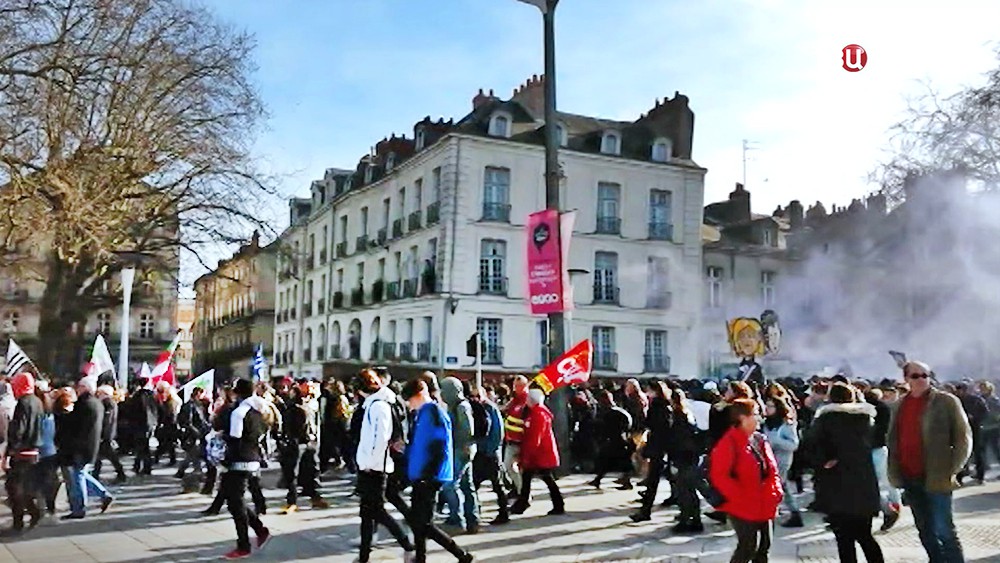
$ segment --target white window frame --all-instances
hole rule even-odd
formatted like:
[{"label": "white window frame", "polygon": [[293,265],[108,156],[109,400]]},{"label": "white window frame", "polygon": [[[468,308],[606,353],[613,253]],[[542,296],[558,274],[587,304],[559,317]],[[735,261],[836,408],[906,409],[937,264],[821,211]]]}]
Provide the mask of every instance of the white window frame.
[{"label": "white window frame", "polygon": [[155,317],[150,313],[141,313],[139,320],[139,338],[146,339],[152,339],[155,332]]},{"label": "white window frame", "polygon": [[613,130],[603,132],[601,143],[601,154],[620,155],[621,153],[621,145],[622,138],[620,132]]},{"label": "white window frame", "polygon": [[770,270],[762,270],[760,278],[761,280],[761,296],[762,304],[769,307],[774,305],[776,301],[776,286],[777,272]]},{"label": "white window frame", "polygon": [[[502,346],[503,320],[498,318],[477,318],[477,332],[483,341],[482,354],[484,358],[491,358],[492,356],[501,354]],[[489,350],[496,350],[492,355]],[[501,357],[497,359],[504,360]]]},{"label": "white window frame", "polygon": [[415,150],[420,151],[425,147],[426,139],[426,132],[423,127],[419,127],[416,131],[415,138]]},{"label": "white window frame", "polygon": [[479,291],[494,293],[503,292],[503,286],[506,275],[506,259],[507,241],[500,239],[482,239],[480,245],[479,276],[478,284]]},{"label": "white window frame", "polygon": [[670,162],[672,155],[672,142],[666,138],[657,138],[654,142],[651,148],[651,160],[655,162]]},{"label": "white window frame", "polygon": [[386,161],[386,171],[389,172],[394,168],[396,159],[396,155],[394,152],[390,152],[387,156]]},{"label": "white window frame", "polygon": [[708,306],[712,308],[721,307],[723,302],[723,290],[724,268],[716,266],[706,266],[706,272]]},{"label": "white window frame", "polygon": [[509,138],[511,134],[511,127],[513,120],[511,114],[497,111],[493,113],[490,118],[488,134],[494,137]]}]

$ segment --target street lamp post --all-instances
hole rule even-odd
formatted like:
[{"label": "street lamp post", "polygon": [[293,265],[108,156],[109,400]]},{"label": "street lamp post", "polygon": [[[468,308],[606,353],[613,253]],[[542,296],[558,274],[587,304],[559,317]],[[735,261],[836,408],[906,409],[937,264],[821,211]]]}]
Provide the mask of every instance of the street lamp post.
[{"label": "street lamp post", "polygon": [[[546,209],[560,211],[560,186],[561,174],[558,157],[559,137],[557,129],[556,108],[555,33],[554,18],[558,0],[519,0],[537,7],[543,15],[544,59],[544,76],[545,166]],[[553,423],[563,468],[571,467],[569,446],[570,437],[568,401],[569,399],[568,388],[561,388],[554,391],[549,405],[553,413]],[[564,317],[562,312],[548,314],[549,340],[549,349],[552,357],[557,358],[564,352],[566,347]],[[561,246],[559,229],[556,229],[555,237],[557,245]]]}]

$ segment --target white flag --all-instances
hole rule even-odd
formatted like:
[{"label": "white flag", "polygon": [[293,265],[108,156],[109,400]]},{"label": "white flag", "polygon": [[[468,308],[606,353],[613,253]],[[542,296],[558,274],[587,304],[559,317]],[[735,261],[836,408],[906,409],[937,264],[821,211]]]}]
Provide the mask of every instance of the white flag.
[{"label": "white flag", "polygon": [[151,370],[149,364],[143,361],[140,371],[139,378],[145,380],[144,388],[149,389],[153,389],[153,383]]},{"label": "white flag", "polygon": [[114,372],[115,366],[103,335],[98,334],[96,338],[89,367],[88,374],[99,375],[109,371]]},{"label": "white flag", "polygon": [[214,385],[214,369],[211,369],[206,372],[191,380],[181,387],[183,395],[184,402],[188,402],[195,388],[200,388],[204,390],[209,400],[212,400]]},{"label": "white flag", "polygon": [[11,376],[16,375],[25,364],[31,362],[28,357],[12,338],[9,341],[8,350],[6,356],[6,375]]}]

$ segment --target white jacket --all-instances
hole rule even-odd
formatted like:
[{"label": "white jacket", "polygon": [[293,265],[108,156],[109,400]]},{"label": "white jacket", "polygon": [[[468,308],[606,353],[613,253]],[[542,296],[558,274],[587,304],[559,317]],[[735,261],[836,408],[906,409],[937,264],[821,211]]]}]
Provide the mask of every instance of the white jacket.
[{"label": "white jacket", "polygon": [[389,474],[394,471],[394,464],[389,452],[390,443],[392,432],[392,413],[390,405],[396,401],[396,396],[387,386],[366,398],[363,404],[364,412],[359,443],[356,455],[356,461],[360,471],[376,471]]}]

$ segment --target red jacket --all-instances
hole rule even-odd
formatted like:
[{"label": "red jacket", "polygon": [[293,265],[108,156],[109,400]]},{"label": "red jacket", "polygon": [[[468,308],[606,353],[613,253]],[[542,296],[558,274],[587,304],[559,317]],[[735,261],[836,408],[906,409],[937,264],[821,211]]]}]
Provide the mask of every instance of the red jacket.
[{"label": "red jacket", "polygon": [[558,468],[560,461],[557,446],[552,427],[553,414],[545,405],[539,405],[530,408],[528,418],[525,423],[525,430],[521,446],[519,463],[522,470],[544,470]]},{"label": "red jacket", "polygon": [[769,443],[759,434],[755,434],[754,440],[759,441],[758,450],[763,452],[764,467],[762,468],[757,455],[751,452],[750,438],[743,430],[734,427],[729,429],[711,451],[709,467],[709,480],[715,488],[726,500],[719,510],[739,519],[754,522],[764,522],[776,519],[778,507],[782,500],[782,490],[774,455]]}]

